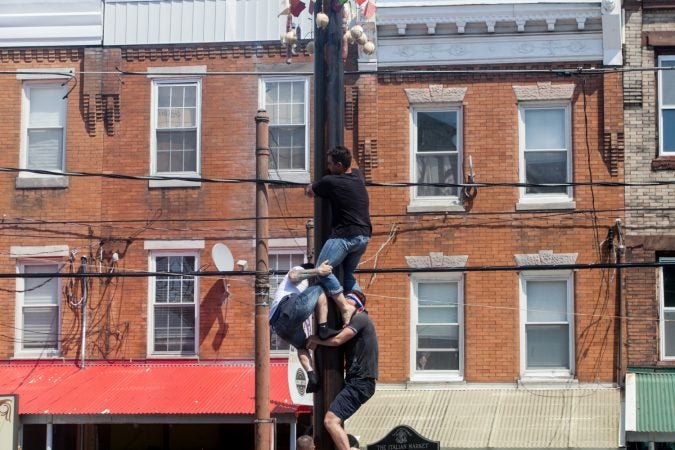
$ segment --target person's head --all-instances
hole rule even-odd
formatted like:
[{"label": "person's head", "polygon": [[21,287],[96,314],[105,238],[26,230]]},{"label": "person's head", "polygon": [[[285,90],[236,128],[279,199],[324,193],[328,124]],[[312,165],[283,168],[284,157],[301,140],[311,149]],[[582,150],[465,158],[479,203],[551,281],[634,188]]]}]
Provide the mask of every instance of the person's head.
[{"label": "person's head", "polygon": [[359,448],[360,446],[360,444],[358,440],[355,436],[351,434],[347,434],[349,445],[352,448]]},{"label": "person's head", "polygon": [[345,146],[336,146],[329,150],[327,156],[327,167],[330,173],[335,175],[342,174],[350,168],[352,160],[351,152]]},{"label": "person's head", "polygon": [[314,450],[315,448],[314,442],[312,437],[308,435],[301,435],[297,440],[296,444],[297,450]]},{"label": "person's head", "polygon": [[357,312],[365,310],[366,301],[366,297],[362,292],[355,290],[353,291],[349,291],[345,293],[345,297],[347,301],[356,307]]}]

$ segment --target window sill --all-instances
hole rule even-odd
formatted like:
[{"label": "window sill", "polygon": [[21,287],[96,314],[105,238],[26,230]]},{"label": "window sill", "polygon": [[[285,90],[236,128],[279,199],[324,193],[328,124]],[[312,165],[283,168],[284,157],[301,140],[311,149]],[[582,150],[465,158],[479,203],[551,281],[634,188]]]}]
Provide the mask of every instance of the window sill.
[{"label": "window sill", "polygon": [[653,171],[670,170],[675,170],[675,156],[660,156],[660,157],[653,159],[651,164],[651,168]]},{"label": "window sill", "polygon": [[201,182],[194,181],[180,180],[149,180],[149,188],[170,188],[193,187],[201,187]]},{"label": "window sill", "polygon": [[561,210],[576,209],[576,202],[571,200],[561,201],[547,201],[542,199],[535,201],[519,201],[516,205],[516,211],[554,210]]},{"label": "window sill", "polygon": [[199,356],[196,354],[191,355],[171,354],[152,354],[147,356],[147,359],[158,360],[199,360]]},{"label": "window sill", "polygon": [[69,187],[69,178],[65,176],[34,177],[23,176],[16,177],[15,187],[18,189],[64,189]]},{"label": "window sill", "polygon": [[62,359],[61,353],[57,350],[48,350],[40,352],[21,352],[17,353],[9,359],[14,360],[24,360],[47,359]]},{"label": "window sill", "polygon": [[455,200],[433,201],[416,200],[407,205],[407,213],[437,212],[466,212],[465,208]]},{"label": "window sill", "polygon": [[454,384],[459,384],[457,383],[466,384],[462,375],[456,372],[449,372],[443,374],[439,373],[431,374],[416,374],[412,375],[407,385],[420,385],[443,384],[449,383]]},{"label": "window sill", "polygon": [[543,387],[548,387],[561,385],[570,386],[576,386],[580,383],[576,380],[572,374],[559,374],[561,375],[553,374],[549,375],[541,374],[533,374],[531,375],[523,375],[517,382],[518,387],[530,388]]},{"label": "window sill", "polygon": [[270,180],[278,180],[299,183],[310,183],[310,176],[309,172],[305,171],[285,171],[281,170],[279,171],[269,171],[268,174]]}]

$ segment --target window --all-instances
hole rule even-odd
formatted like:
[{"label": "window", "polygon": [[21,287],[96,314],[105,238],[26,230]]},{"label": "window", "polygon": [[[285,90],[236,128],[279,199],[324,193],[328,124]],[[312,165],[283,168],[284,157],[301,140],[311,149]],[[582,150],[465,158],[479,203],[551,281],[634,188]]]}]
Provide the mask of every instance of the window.
[{"label": "window", "polygon": [[[659,91],[659,110],[660,150],[662,154],[675,155],[675,71],[671,70],[659,71],[658,77]],[[672,68],[675,67],[675,56],[659,56],[659,66]]]},{"label": "window", "polygon": [[[454,184],[462,182],[461,171],[461,119],[460,108],[434,109],[413,109],[412,152],[412,183],[445,183]],[[458,203],[459,191],[458,187],[416,186],[413,189],[413,203],[432,203],[440,201],[447,204],[449,199]]]},{"label": "window", "polygon": [[179,81],[153,80],[154,104],[154,116],[152,137],[153,157],[153,164],[152,173],[156,175],[199,176],[200,170],[200,143],[201,101],[200,97],[201,87],[200,81]]},{"label": "window", "polygon": [[[55,276],[48,278],[17,278],[17,337],[16,350],[17,356],[55,356],[59,349],[59,323],[60,287],[59,278]],[[41,261],[19,263],[19,271],[26,274],[59,273],[59,264]]]},{"label": "window", "polygon": [[[292,250],[271,249],[269,256],[269,268],[272,270],[278,270],[286,272],[295,266],[302,265],[305,259],[304,249],[297,248]],[[281,351],[286,353],[289,349],[289,344],[280,338],[272,331],[270,335],[271,340],[270,345],[271,351]],[[271,275],[269,282],[270,286],[269,292],[270,300],[274,299],[275,292],[279,285],[285,274]]]},{"label": "window", "polygon": [[573,314],[573,288],[572,273],[568,271],[547,273],[524,273],[521,277],[521,374],[525,376],[552,376],[569,377],[574,371]]},{"label": "window", "polygon": [[[64,97],[68,93],[60,80],[58,83],[38,83],[24,82],[23,93],[23,120],[24,128],[22,136],[22,168],[45,170],[60,172],[64,170],[65,160],[65,132],[67,101]],[[39,177],[38,174],[27,173],[22,176]]]},{"label": "window", "polygon": [[660,261],[670,263],[661,267],[660,286],[661,299],[660,304],[660,330],[661,352],[661,359],[666,360],[675,360],[675,258],[660,258]]},{"label": "window", "polygon": [[[520,143],[521,155],[520,182],[530,184],[547,184],[566,183],[571,181],[571,153],[570,110],[569,105],[523,105],[519,108],[520,122]],[[570,201],[572,196],[572,189],[568,186],[529,186],[521,188],[521,202],[545,203],[549,202]]]},{"label": "window", "polygon": [[434,277],[436,278],[415,276],[412,278],[411,325],[411,380],[424,380],[461,378],[463,367],[463,284],[461,276]]},{"label": "window", "polygon": [[308,175],[309,153],[308,144],[309,140],[308,113],[308,81],[304,78],[290,78],[286,79],[262,79],[261,107],[267,110],[270,119],[269,126],[269,137],[270,155],[269,166],[271,176],[295,179],[293,175],[299,176],[298,181],[309,180]]},{"label": "window", "polygon": [[155,355],[184,355],[191,356],[197,353],[196,339],[198,335],[197,324],[198,310],[198,278],[192,276],[174,275],[187,272],[194,272],[198,266],[198,257],[196,253],[188,252],[159,252],[151,255],[151,270],[162,274],[152,277],[151,292],[152,324],[151,329],[151,353]]}]

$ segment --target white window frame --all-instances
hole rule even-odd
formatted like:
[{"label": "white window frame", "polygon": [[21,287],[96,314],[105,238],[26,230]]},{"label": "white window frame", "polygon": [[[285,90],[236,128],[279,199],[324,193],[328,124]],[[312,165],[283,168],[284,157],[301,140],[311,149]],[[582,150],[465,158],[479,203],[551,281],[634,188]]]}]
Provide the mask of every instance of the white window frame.
[{"label": "white window frame", "polygon": [[[573,271],[569,270],[556,270],[552,271],[525,271],[520,274],[520,374],[522,379],[543,378],[560,378],[569,379],[573,377],[575,373],[575,348],[574,281]],[[552,370],[544,369],[527,369],[527,336],[526,332],[527,320],[527,281],[566,281],[567,299],[568,334],[569,344],[569,369],[556,369]],[[559,322],[545,322],[555,324]]]},{"label": "white window frame", "polygon": [[[427,105],[425,104],[414,105],[410,107],[410,120],[409,165],[410,169],[409,178],[413,184],[417,182],[417,161],[416,163],[418,130],[417,123],[417,114],[420,112],[455,112],[457,117],[457,184],[464,182],[463,165],[463,159],[464,155],[463,146],[463,108],[461,104],[439,104],[435,103]],[[457,195],[439,196],[417,196],[417,186],[410,187],[410,202],[407,208],[408,212],[441,211],[465,211],[462,205],[461,190],[458,188]]]},{"label": "white window frame", "polygon": [[[21,121],[20,154],[20,168],[24,169],[28,169],[28,135],[30,111],[30,92],[32,89],[49,88],[59,88],[65,97],[68,91],[63,79],[45,80],[47,79],[38,78],[32,81],[30,79],[23,81],[22,86]],[[53,172],[64,172],[66,169],[66,156],[67,150],[66,145],[68,100],[66,97],[62,102],[60,114],[62,123],[62,151],[60,165],[60,169],[48,169]],[[54,174],[41,174],[30,172],[20,172],[17,177],[22,178],[47,179],[63,179],[64,175]],[[53,186],[49,185],[45,187],[60,187],[57,185]]]},{"label": "white window frame", "polygon": [[[202,142],[201,135],[202,127],[201,123],[202,117],[202,81],[201,77],[195,76],[186,76],[178,78],[174,78],[158,75],[151,79],[152,84],[151,107],[151,111],[150,118],[151,122],[150,131],[150,167],[151,175],[173,177],[190,177],[201,178],[201,152]],[[196,85],[196,160],[195,171],[158,172],[157,167],[157,150],[158,91],[160,86],[176,86],[178,85]],[[149,187],[197,187],[201,186],[201,182],[197,181],[179,180],[150,180]]]},{"label": "white window frame", "polygon": [[[155,352],[154,349],[155,338],[154,334],[155,314],[154,310],[155,302],[156,277],[148,277],[148,327],[147,354],[148,358],[180,358],[193,359],[199,356],[199,348],[200,332],[199,325],[201,296],[200,298],[200,277],[195,276],[194,291],[195,337],[193,354],[186,354],[166,352]],[[149,250],[148,261],[148,265],[150,272],[156,272],[156,258],[166,256],[193,256],[195,259],[195,272],[200,266],[200,253],[198,249],[190,250],[181,249],[171,250],[166,249],[160,250]]]},{"label": "white window frame", "polygon": [[304,100],[305,156],[304,169],[278,169],[274,170],[270,168],[269,173],[270,179],[290,181],[306,183],[310,182],[310,117],[309,119],[310,109],[309,78],[304,76],[278,76],[276,77],[261,77],[259,80],[259,100],[258,98],[259,108],[267,110],[266,103],[266,87],[267,83],[291,82],[302,82],[304,85]]},{"label": "white window frame", "polygon": [[[663,129],[664,131],[663,118],[663,110],[666,109],[675,111],[675,104],[669,105],[664,105],[663,102],[663,76],[662,78],[663,71],[659,70],[658,73],[658,115],[659,137],[659,154],[666,156],[675,156],[675,151],[664,151],[663,146],[664,142]],[[662,55],[658,57],[658,65],[661,66],[663,61],[670,61],[675,62],[675,55]]]},{"label": "white window frame", "polygon": [[[416,273],[410,276],[410,291],[411,295],[410,308],[410,357],[409,366],[410,380],[415,382],[434,381],[462,381],[464,377],[464,361],[465,357],[464,346],[464,278],[463,273]],[[417,349],[418,301],[418,285],[425,282],[440,282],[457,283],[458,306],[459,348],[459,365],[458,370],[436,370],[421,371],[417,369],[416,353]]]},{"label": "white window frame", "polygon": [[[269,255],[303,255],[303,263],[307,262],[306,253],[306,238],[300,239],[270,239],[268,244],[269,246]],[[289,350],[283,349],[274,349],[270,348],[270,354],[276,357],[288,357],[289,353]],[[274,293],[271,289],[269,293],[270,303],[274,298],[275,291]],[[279,275],[280,279],[283,278],[283,275]],[[271,334],[275,331],[270,330]]]},{"label": "white window frame", "polygon": [[[50,358],[59,357],[61,353],[61,327],[62,311],[61,307],[62,301],[62,288],[61,279],[56,275],[63,265],[62,259],[38,258],[27,258],[18,260],[16,268],[17,274],[21,274],[25,272],[25,266],[46,265],[52,265],[56,267],[55,277],[57,281],[57,344],[55,349],[22,349],[22,332],[24,328],[23,310],[24,302],[25,278],[21,277],[17,277],[16,286],[17,291],[16,296],[15,321],[15,337],[14,358]],[[44,306],[42,305],[31,305],[34,306]],[[54,306],[50,304],[45,306]]]},{"label": "white window frame", "polygon": [[[675,361],[675,356],[666,356],[665,339],[665,312],[675,312],[675,308],[671,307],[667,308],[665,306],[665,296],[663,267],[659,267],[659,337],[660,341],[659,345],[660,353],[660,360],[665,361]],[[666,262],[675,264],[675,257],[661,257],[658,262]]]},{"label": "white window frame", "polygon": [[[563,109],[565,120],[565,140],[567,173],[566,178],[567,182],[573,181],[573,157],[571,119],[571,103],[567,101],[534,101],[519,103],[518,108],[519,143],[519,179],[520,183],[526,183],[525,147],[526,143],[525,110],[548,109]],[[519,194],[518,209],[544,208],[559,209],[575,208],[572,186],[568,186],[565,193],[551,193],[527,194],[525,187],[519,187]],[[550,149],[540,151],[552,151]]]}]

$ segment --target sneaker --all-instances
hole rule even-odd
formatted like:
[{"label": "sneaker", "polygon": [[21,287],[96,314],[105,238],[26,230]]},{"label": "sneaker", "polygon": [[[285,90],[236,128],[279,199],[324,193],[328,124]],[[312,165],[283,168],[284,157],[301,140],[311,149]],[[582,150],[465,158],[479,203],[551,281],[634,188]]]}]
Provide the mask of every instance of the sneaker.
[{"label": "sneaker", "polygon": [[340,330],[336,330],[326,326],[327,327],[319,327],[318,336],[323,340],[328,339],[338,334],[339,334]]},{"label": "sneaker", "polygon": [[311,393],[318,392],[320,388],[320,380],[318,374],[314,371],[312,371],[307,373],[308,377],[308,382],[305,390],[306,390],[307,393]]}]

